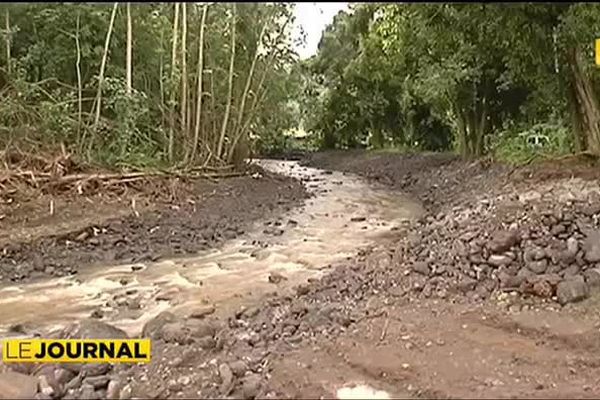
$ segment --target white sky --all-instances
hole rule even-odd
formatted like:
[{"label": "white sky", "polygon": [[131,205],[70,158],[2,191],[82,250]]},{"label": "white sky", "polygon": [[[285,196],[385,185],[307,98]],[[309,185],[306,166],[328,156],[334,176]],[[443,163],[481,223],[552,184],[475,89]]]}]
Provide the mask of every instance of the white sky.
[{"label": "white sky", "polygon": [[348,2],[326,3],[305,2],[307,3],[296,3],[296,32],[299,37],[300,31],[298,27],[301,25],[306,35],[306,44],[297,48],[300,58],[304,59],[316,54],[318,44],[321,38],[322,32],[327,25],[332,22],[333,18],[340,10],[347,9]]}]

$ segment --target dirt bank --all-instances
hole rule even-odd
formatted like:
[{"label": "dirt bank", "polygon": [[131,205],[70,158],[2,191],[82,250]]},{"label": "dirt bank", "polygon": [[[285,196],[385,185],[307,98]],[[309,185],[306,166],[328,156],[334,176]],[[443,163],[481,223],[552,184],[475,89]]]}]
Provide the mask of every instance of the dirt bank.
[{"label": "dirt bank", "polygon": [[[307,195],[301,183],[292,179],[262,171],[240,177],[226,178],[218,182],[202,179],[177,185],[178,197],[150,191],[138,191],[119,196],[82,196],[72,195],[56,196],[46,195],[11,208],[4,213],[10,216],[1,222],[0,282],[21,282],[43,277],[71,275],[88,266],[152,261],[165,257],[180,256],[217,246],[224,240],[233,238],[244,232],[249,224],[301,204]],[[48,206],[52,202],[55,213],[50,216]]]}]

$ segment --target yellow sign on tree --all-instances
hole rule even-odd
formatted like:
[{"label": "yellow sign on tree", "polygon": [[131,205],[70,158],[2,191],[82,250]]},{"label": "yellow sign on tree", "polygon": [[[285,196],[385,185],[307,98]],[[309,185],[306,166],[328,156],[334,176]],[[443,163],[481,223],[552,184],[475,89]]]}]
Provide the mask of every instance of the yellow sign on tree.
[{"label": "yellow sign on tree", "polygon": [[600,39],[596,39],[595,42],[595,62],[596,66],[600,66]]}]

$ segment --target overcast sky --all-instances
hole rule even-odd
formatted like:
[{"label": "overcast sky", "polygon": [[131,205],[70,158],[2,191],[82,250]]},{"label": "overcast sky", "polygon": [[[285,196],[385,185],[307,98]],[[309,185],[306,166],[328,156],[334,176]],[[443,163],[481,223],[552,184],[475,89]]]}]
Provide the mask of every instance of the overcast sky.
[{"label": "overcast sky", "polygon": [[333,18],[339,11],[348,7],[348,2],[326,3],[320,3],[309,2],[305,3],[296,3],[296,24],[301,26],[306,34],[306,45],[297,49],[299,54],[302,59],[310,57],[316,53],[318,44],[321,38],[322,33],[327,24],[332,22]]}]

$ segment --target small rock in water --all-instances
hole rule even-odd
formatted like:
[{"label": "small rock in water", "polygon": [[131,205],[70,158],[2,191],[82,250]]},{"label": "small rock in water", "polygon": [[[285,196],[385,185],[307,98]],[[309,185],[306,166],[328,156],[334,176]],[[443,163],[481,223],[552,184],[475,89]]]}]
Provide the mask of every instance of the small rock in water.
[{"label": "small rock in water", "polygon": [[144,265],[138,264],[136,264],[131,266],[132,271],[134,272],[144,269]]},{"label": "small rock in water", "polygon": [[285,280],[287,280],[288,279],[281,274],[277,272],[271,272],[268,278],[268,281],[271,283],[277,284]]},{"label": "small rock in water", "polygon": [[195,310],[190,314],[190,318],[202,319],[209,315],[213,314],[215,311],[215,306],[213,305],[208,305],[199,308]]}]

